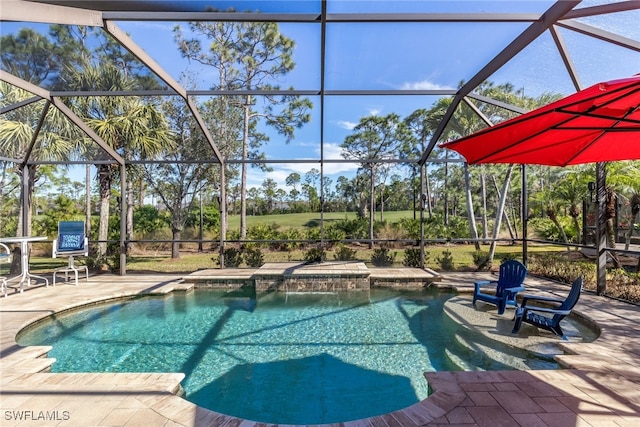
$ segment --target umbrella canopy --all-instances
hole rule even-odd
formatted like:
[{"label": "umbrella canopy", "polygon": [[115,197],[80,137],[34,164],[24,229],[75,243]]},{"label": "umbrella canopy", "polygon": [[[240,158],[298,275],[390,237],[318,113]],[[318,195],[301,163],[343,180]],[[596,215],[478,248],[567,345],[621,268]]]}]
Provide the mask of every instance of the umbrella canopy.
[{"label": "umbrella canopy", "polygon": [[441,144],[441,146],[461,153],[469,164],[486,163],[512,163],[563,166],[585,163],[640,159],[640,74],[629,78],[600,83],[543,107],[462,138]]}]

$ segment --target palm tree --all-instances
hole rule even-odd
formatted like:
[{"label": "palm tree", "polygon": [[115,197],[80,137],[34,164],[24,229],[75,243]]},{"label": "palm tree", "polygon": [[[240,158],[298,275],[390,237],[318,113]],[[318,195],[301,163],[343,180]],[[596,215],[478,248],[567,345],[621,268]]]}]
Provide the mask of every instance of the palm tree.
[{"label": "palm tree", "polygon": [[584,167],[574,167],[562,170],[559,174],[551,191],[552,196],[558,203],[569,204],[568,214],[571,217],[577,240],[579,243],[581,233],[579,221],[580,211],[579,205],[585,196],[588,179]]},{"label": "palm tree", "polygon": [[[615,248],[616,233],[615,228],[617,201],[623,199],[625,192],[637,193],[640,180],[640,162],[636,161],[626,161],[624,162],[613,162],[607,164],[607,179],[605,216],[606,220],[606,226],[607,246],[611,248]],[[621,265],[614,252],[609,253],[615,266],[620,267]]]},{"label": "palm tree", "polygon": [[[84,140],[77,130],[57,108],[48,108],[41,127],[38,132],[35,144],[31,145],[43,111],[44,101],[7,112],[0,119],[0,152],[3,156],[24,161],[14,167],[15,174],[22,176],[25,171],[25,166],[29,168],[27,177],[26,190],[21,193],[20,211],[17,230],[18,234],[22,234],[22,230],[26,229],[27,234],[31,234],[31,208],[34,190],[40,176],[41,165],[31,164],[27,166],[26,161],[60,161],[72,158],[78,147]],[[0,81],[0,92],[3,105],[10,105],[31,96],[28,92]],[[26,223],[23,227],[22,219],[26,217]],[[26,206],[26,215],[21,211]],[[26,203],[21,202],[26,199]]]},{"label": "palm tree", "polygon": [[[164,117],[153,104],[145,104],[135,97],[85,97],[71,100],[70,102],[77,113],[98,135],[116,151],[124,153],[127,158],[152,158],[166,146],[172,145]],[[110,63],[100,65],[88,64],[81,70],[68,70],[69,77],[68,84],[70,88],[78,89],[89,88],[102,88],[114,90],[130,90],[136,88],[136,82]],[[103,164],[97,165],[100,200],[100,216],[98,232],[98,258],[104,258],[107,253],[108,225],[112,182],[119,172],[114,164]],[[108,160],[105,153],[94,153],[98,160]]]}]

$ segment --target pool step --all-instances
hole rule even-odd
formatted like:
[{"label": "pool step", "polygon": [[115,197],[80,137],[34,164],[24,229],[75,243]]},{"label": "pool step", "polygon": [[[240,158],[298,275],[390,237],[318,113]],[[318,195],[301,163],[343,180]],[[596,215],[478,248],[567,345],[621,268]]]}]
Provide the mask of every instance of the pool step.
[{"label": "pool step", "polygon": [[8,372],[15,374],[34,373],[48,371],[56,359],[48,358],[48,352],[53,348],[50,346],[31,346],[29,347],[17,347],[11,352],[5,352],[1,360],[2,370]]},{"label": "pool step", "polygon": [[183,392],[181,382],[184,378],[184,374],[178,373],[34,373],[30,375],[23,375],[16,381],[9,381],[3,385],[3,392],[14,391],[26,389],[36,390],[40,393],[51,392],[62,393],[68,390],[74,393],[81,393],[85,391],[93,393],[102,391],[108,393],[118,393],[135,392],[140,394],[161,392],[179,395]]},{"label": "pool step", "polygon": [[11,363],[5,363],[4,358],[2,363],[4,371],[5,369],[14,374],[37,373],[50,371],[51,366],[55,363],[56,359],[52,358],[39,358],[35,359],[16,360]]}]

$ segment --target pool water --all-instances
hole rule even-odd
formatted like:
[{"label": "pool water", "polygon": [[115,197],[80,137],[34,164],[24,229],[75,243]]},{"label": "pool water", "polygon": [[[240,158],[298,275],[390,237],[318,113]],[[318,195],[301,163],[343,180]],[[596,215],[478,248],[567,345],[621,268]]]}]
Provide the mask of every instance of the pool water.
[{"label": "pool water", "polygon": [[188,293],[174,293],[166,297],[145,297],[96,306],[53,316],[20,334],[17,341],[22,345],[51,345],[49,356],[57,359],[52,368],[53,372],[182,372],[187,375],[183,383],[187,399],[200,406],[229,415],[267,423],[294,424],[322,424],[365,418],[401,409],[428,397],[428,385],[423,376],[424,371],[523,369],[556,369],[555,363],[493,341],[485,344],[495,350],[490,354],[476,351],[457,341],[456,336],[482,344],[487,339],[462,328],[444,314],[443,304],[455,294],[424,291],[399,292],[386,290],[323,294],[288,294],[281,292],[257,294],[251,288],[232,292],[198,290]]}]

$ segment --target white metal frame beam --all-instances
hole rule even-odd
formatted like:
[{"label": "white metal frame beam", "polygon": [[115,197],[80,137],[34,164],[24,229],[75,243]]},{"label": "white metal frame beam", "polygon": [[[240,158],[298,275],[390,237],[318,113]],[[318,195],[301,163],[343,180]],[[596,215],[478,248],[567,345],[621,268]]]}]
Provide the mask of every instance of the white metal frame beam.
[{"label": "white metal frame beam", "polygon": [[488,63],[459,90],[453,101],[432,137],[420,161],[421,165],[425,163],[427,158],[430,154],[454,113],[457,106],[464,96],[468,95],[477,87],[549,28],[571,10],[580,3],[580,0],[572,0],[570,1],[557,1],[535,22],[530,25],[495,57]]},{"label": "white metal frame beam", "polygon": [[202,118],[196,106],[188,96],[185,88],[184,88],[152,58],[127,35],[114,23],[108,21],[104,23],[106,31],[110,34],[124,47],[144,64],[157,76],[161,79],[185,100],[200,129],[205,136],[213,152],[217,162],[222,164],[223,160],[222,156]]},{"label": "white metal frame beam", "polygon": [[2,0],[0,11],[0,21],[10,21],[44,23],[55,24],[78,25],[97,27],[103,27],[103,21],[102,12],[96,10],[92,10],[48,4],[23,0]]},{"label": "white metal frame beam", "polygon": [[[56,107],[70,120],[74,123],[103,149],[112,158],[121,165],[125,163],[124,159],[114,150],[98,135],[86,125],[83,120],[67,107],[59,98],[55,98],[51,96],[50,92],[40,87],[19,78],[3,70],[0,70],[0,80],[34,94],[39,97],[52,103]],[[28,163],[28,157],[23,160]]]}]

